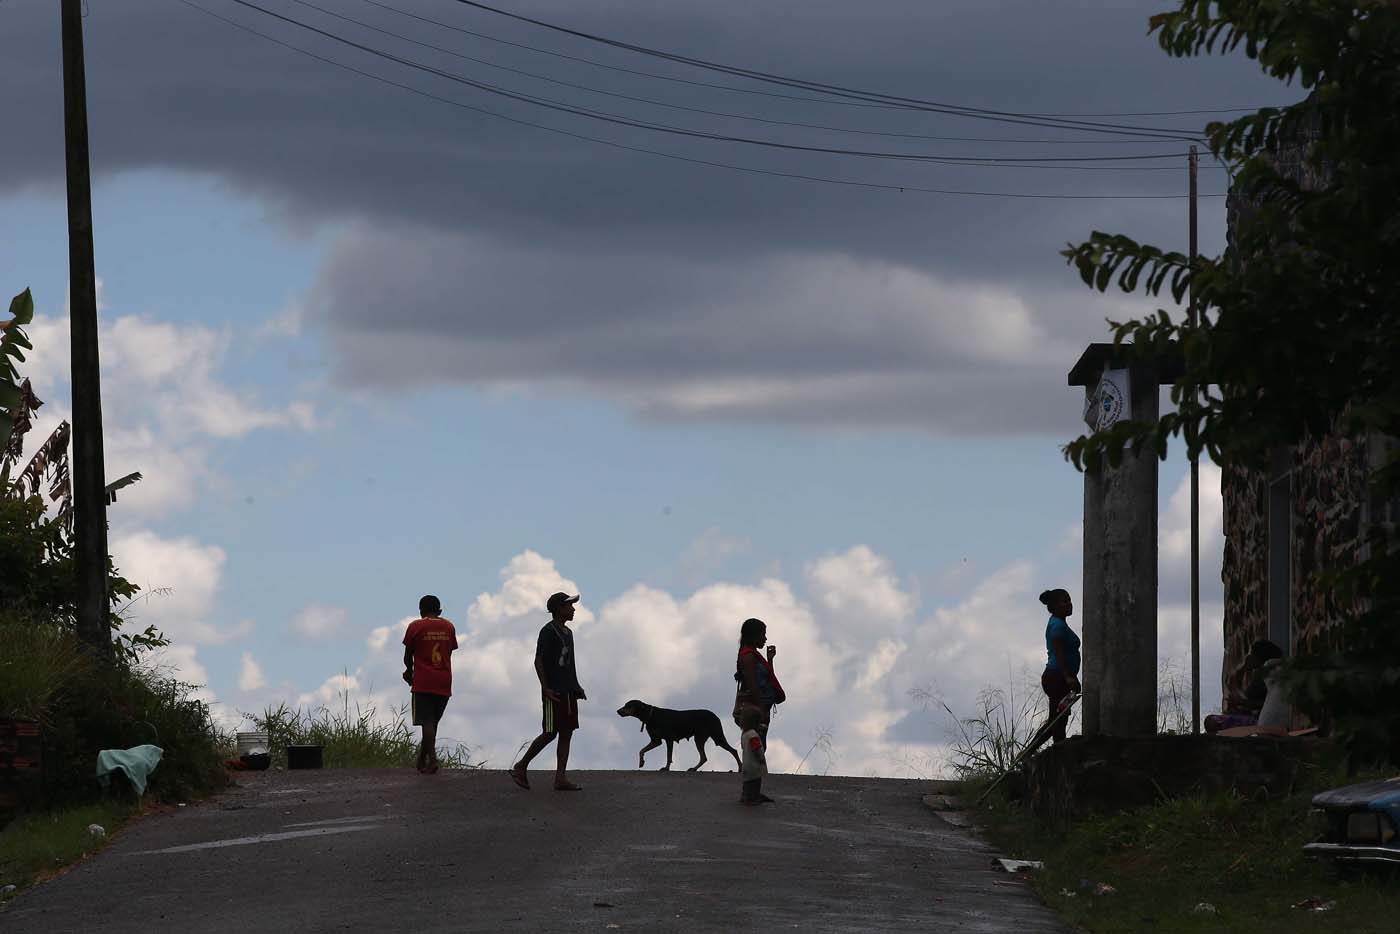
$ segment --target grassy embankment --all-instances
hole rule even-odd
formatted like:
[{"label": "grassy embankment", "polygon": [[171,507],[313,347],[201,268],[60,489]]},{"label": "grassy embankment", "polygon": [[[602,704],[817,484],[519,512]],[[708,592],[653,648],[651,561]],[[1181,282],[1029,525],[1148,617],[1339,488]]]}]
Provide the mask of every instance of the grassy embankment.
[{"label": "grassy embankment", "polygon": [[[15,886],[13,890],[0,894],[2,902],[102,848],[137,811],[136,805],[123,801],[105,801],[76,807],[40,812],[21,818],[0,832],[0,888]],[[87,829],[94,824],[102,826],[104,833],[96,836]]]},{"label": "grassy embankment", "polygon": [[[1355,781],[1336,774],[1316,777],[1308,788],[1274,799],[1254,800],[1227,794],[1165,801],[1147,808],[1086,820],[1062,835],[1046,831],[1017,805],[1000,802],[978,816],[1002,855],[1043,860],[1046,866],[1028,881],[1048,905],[1077,928],[1099,934],[1150,932],[1226,932],[1233,934],[1284,934],[1321,931],[1375,934],[1394,932],[1400,924],[1400,871],[1350,871],[1304,858],[1301,847],[1311,839],[1309,816],[1311,795],[1320,790]],[[1320,913],[1292,906],[1312,896],[1336,906]],[[1099,882],[1115,887],[1114,894],[1093,895]]]}]

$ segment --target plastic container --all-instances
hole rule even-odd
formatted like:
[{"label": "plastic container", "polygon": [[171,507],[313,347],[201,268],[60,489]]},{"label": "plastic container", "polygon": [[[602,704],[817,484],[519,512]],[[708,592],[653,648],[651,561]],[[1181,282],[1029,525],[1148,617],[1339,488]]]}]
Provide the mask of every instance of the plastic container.
[{"label": "plastic container", "polygon": [[236,756],[240,757],[247,755],[265,754],[269,752],[269,738],[267,732],[236,732]]},{"label": "plastic container", "polygon": [[290,745],[286,747],[288,769],[321,769],[323,764],[323,745]]}]

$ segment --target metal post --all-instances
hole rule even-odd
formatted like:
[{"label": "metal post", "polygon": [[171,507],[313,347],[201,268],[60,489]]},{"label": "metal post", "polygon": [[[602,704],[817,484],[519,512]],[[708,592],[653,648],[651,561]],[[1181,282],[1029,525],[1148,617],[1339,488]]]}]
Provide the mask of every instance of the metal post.
[{"label": "metal post", "polygon": [[71,366],[73,445],[74,550],[77,582],[77,635],[103,665],[111,662],[113,655],[108,617],[106,496],[101,408],[86,97],[81,0],[61,0],[68,222],[69,226]]},{"label": "metal post", "polygon": [[[1199,575],[1199,468],[1197,455],[1193,453],[1190,457],[1190,568],[1192,733],[1199,734],[1201,725],[1200,694],[1200,598]],[[1193,271],[1189,279],[1188,326],[1193,329],[1198,325],[1194,283],[1194,265],[1197,254],[1197,181],[1198,163],[1197,146],[1191,145],[1189,152],[1189,256]]]}]

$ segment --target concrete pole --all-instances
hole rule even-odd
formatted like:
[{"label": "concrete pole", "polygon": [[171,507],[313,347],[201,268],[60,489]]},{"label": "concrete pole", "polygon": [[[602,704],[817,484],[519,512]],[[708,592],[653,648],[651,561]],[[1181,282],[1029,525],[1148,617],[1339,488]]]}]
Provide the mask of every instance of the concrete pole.
[{"label": "concrete pole", "polygon": [[[1085,471],[1083,611],[1083,730],[1086,735],[1140,736],[1156,734],[1157,670],[1158,520],[1158,459],[1154,452],[1126,451],[1120,465]],[[1153,367],[1135,364],[1130,369],[1131,419],[1156,422],[1159,416],[1159,378]]]},{"label": "concrete pole", "polygon": [[95,284],[81,0],[63,0],[61,7],[68,213],[69,225],[71,366],[73,449],[74,553],[77,584],[77,635],[102,664],[111,664],[113,653],[108,617],[106,496],[98,349],[98,329]]}]

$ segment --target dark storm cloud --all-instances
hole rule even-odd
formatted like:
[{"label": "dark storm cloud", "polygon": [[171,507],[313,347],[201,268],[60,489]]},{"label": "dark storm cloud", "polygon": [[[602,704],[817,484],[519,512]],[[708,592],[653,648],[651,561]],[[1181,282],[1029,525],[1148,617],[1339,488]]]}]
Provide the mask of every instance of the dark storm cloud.
[{"label": "dark storm cloud", "polygon": [[[310,299],[346,366],[368,366],[382,383],[396,378],[379,347],[363,270],[398,301],[394,337],[405,353],[460,344],[476,350],[448,378],[477,382],[533,382],[556,340],[588,343],[590,365],[565,364],[567,377],[656,415],[935,425],[947,430],[1035,423],[1034,407],[1006,413],[1003,386],[1024,393],[1052,374],[1060,387],[1067,360],[995,358],[955,339],[968,325],[955,297],[990,288],[1020,301],[1056,354],[1101,336],[1105,307],[1080,294],[1055,251],[1094,228],[1123,230],[1173,246],[1184,237],[1184,205],[1178,201],[1041,201],[946,197],[836,187],[704,168],[563,137],[432,102],[327,66],[232,28],[174,0],[91,1],[86,21],[93,162],[98,176],[151,167],[211,173],[275,205],[290,224],[342,223],[401,232],[396,244],[357,233],[340,242]],[[1146,17],[1162,3],[892,2],[876,6],[794,1],[746,4],[512,2],[510,8],[647,45],[826,81],[984,107],[1051,112],[1137,111],[1276,102],[1283,93],[1240,62],[1172,62],[1144,37]],[[892,184],[1030,193],[1171,192],[1182,187],[1179,173],[997,169],[894,163],[672,138],[531,109],[339,47],[224,0],[194,0],[215,12],[316,52],[438,95],[550,126],[697,158]],[[465,54],[621,93],[774,119],[938,135],[1049,138],[1051,131],[896,111],[796,103],[630,77],[492,44],[397,16],[359,0],[316,0],[318,5]],[[274,10],[407,57],[530,93],[665,123],[825,146],[1003,156],[1177,150],[1179,144],[994,145],[835,134],[674,111],[584,93],[481,67],[355,27],[288,0],[257,0]],[[0,66],[7,129],[21,129],[0,152],[0,191],[62,184],[58,10],[49,4],[0,4],[7,54]],[[470,29],[629,67],[722,83],[730,80],[578,43],[439,0],[387,0],[391,4]],[[925,276],[939,299],[924,308],[879,286],[883,275]],[[688,361],[668,376],[657,349],[680,341]],[[1220,242],[1218,203],[1203,211],[1203,244]],[[893,304],[852,314],[860,288]],[[1140,117],[1126,121],[1188,127],[1206,118]],[[1205,172],[1203,191],[1221,190],[1220,173]],[[816,301],[813,280],[833,298]]]},{"label": "dark storm cloud", "polygon": [[740,262],[672,255],[663,248],[617,254],[611,245],[565,249],[501,245],[490,238],[424,231],[358,230],[339,239],[308,298],[308,312],[329,326],[346,379],[391,385],[457,382],[480,385],[541,385],[606,393],[643,416],[669,419],[725,419],[860,428],[913,426],[940,433],[983,435],[1034,432],[1065,436],[1076,429],[1079,399],[1064,386],[1064,374],[1080,349],[1060,336],[1083,313],[1077,289],[1031,295],[985,281],[936,276],[914,267],[832,253],[768,253]]}]

